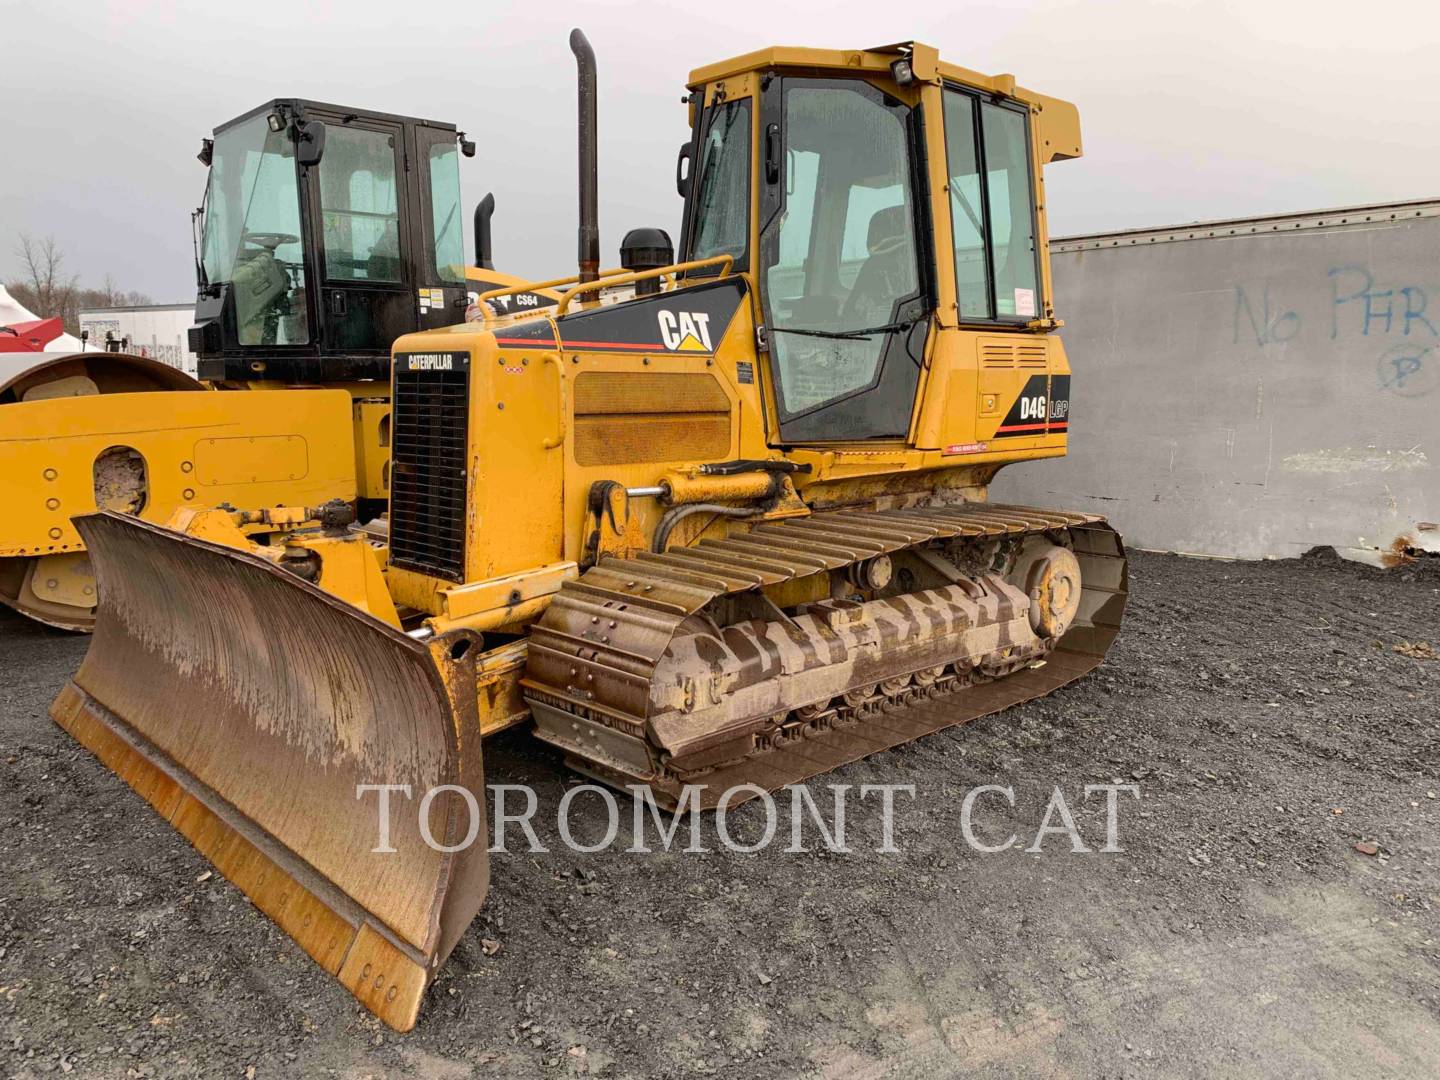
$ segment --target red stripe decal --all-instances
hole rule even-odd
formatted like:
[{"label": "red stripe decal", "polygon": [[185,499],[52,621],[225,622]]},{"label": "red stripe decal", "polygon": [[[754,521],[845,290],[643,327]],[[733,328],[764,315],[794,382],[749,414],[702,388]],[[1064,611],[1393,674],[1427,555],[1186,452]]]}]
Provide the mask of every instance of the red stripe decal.
[{"label": "red stripe decal", "polygon": [[[1044,432],[1047,427],[1046,423],[1033,423],[1035,424],[1010,425],[997,428],[997,434],[1004,433],[1031,432]],[[1053,421],[1047,426],[1051,432],[1068,430],[1068,421]]]},{"label": "red stripe decal", "polygon": [[597,349],[636,350],[642,351],[665,352],[667,351],[661,343],[630,343],[574,340],[569,338],[563,340],[563,344],[568,347]]}]

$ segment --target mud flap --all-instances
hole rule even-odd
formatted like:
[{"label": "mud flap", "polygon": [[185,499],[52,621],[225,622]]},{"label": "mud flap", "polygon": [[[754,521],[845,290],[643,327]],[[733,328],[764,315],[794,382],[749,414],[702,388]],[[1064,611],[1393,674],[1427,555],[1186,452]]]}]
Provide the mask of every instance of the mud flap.
[{"label": "mud flap", "polygon": [[[92,645],[80,669],[51,707],[52,717],[143,797],[318,963],[391,1027],[406,1031],[414,1025],[424,990],[483,902],[488,886],[483,774],[475,692],[476,637],[461,632],[422,644],[258,557],[106,511],[75,520],[91,554],[101,599]],[[390,793],[389,851],[380,851],[379,792],[358,793],[365,784],[405,785]],[[423,825],[419,813],[422,797],[436,788]]]}]

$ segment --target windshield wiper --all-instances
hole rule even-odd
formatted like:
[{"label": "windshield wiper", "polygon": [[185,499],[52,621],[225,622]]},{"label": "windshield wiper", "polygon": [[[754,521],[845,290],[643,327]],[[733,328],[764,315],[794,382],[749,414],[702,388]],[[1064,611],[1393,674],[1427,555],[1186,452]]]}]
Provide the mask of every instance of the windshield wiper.
[{"label": "windshield wiper", "polygon": [[910,319],[861,329],[835,331],[818,329],[775,327],[769,328],[772,333],[784,333],[830,339],[851,340],[860,339],[879,334],[905,330],[919,322],[926,316],[918,316]]}]

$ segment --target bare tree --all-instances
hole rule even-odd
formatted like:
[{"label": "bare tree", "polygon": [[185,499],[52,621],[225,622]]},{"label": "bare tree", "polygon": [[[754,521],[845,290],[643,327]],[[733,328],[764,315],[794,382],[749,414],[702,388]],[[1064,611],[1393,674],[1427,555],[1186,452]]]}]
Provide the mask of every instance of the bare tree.
[{"label": "bare tree", "polygon": [[26,277],[23,284],[27,286],[35,314],[43,318],[59,316],[65,318],[73,304],[77,278],[64,273],[64,254],[58,249],[53,235],[37,240],[27,233],[21,233],[15,253],[22,261]]},{"label": "bare tree", "polygon": [[137,291],[119,289],[110,273],[106,273],[100,288],[80,288],[77,275],[66,275],[64,268],[64,255],[51,235],[40,240],[21,232],[15,253],[22,262],[24,277],[6,284],[18,302],[42,318],[61,317],[67,332],[78,336],[80,312],[88,309],[145,305],[153,302],[148,295]]}]

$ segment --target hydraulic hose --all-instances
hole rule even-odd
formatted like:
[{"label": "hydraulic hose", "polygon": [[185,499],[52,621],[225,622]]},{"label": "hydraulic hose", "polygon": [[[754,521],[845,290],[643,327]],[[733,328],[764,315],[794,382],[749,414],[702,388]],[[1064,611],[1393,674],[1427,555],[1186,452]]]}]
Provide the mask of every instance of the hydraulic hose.
[{"label": "hydraulic hose", "polygon": [[665,512],[657,526],[653,537],[652,548],[655,553],[664,553],[670,536],[676,526],[687,517],[700,513],[707,513],[733,519],[752,517],[761,511],[754,508],[742,507],[733,507],[710,503],[691,503],[673,507]]}]

